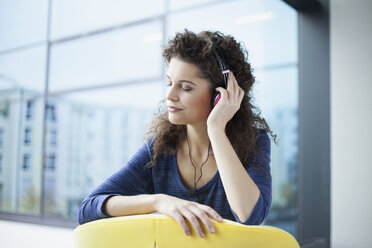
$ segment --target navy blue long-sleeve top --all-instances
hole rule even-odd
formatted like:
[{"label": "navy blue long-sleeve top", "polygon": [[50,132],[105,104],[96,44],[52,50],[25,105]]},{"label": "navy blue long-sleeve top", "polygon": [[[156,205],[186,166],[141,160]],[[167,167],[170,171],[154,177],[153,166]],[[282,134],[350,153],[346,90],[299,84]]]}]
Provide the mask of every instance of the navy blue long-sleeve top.
[{"label": "navy blue long-sleeve top", "polygon": [[223,184],[220,177],[218,170],[212,179],[200,188],[196,192],[185,187],[180,178],[177,165],[176,155],[157,158],[156,167],[147,168],[143,167],[152,159],[151,153],[151,149],[154,140],[148,140],[120,170],[107,179],[90,194],[80,205],[78,217],[78,222],[81,224],[98,219],[111,217],[102,212],[102,208],[105,201],[109,196],[123,195],[127,196],[143,194],[165,194],[210,206],[224,218],[246,225],[258,225],[262,223],[269,211],[272,199],[272,183],[270,171],[270,140],[266,132],[262,130],[256,142],[257,155],[252,159],[243,164],[247,172],[258,187],[260,191],[260,195],[256,204],[249,217],[242,223],[230,206],[225,193]]}]

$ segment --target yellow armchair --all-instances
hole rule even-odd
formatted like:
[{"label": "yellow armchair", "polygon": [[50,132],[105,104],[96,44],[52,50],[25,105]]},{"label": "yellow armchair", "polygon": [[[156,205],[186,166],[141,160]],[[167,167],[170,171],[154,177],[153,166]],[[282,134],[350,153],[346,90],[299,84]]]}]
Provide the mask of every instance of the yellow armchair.
[{"label": "yellow armchair", "polygon": [[216,231],[214,234],[209,233],[201,222],[201,225],[205,234],[205,238],[200,238],[189,222],[187,221],[191,235],[187,236],[175,220],[163,214],[145,214],[141,215],[136,215],[110,218],[93,221],[79,226],[74,230],[74,238],[75,248],[155,248],[180,248],[189,247],[196,248],[211,247],[216,248],[225,247],[236,248],[270,248],[277,247],[284,248],[299,248],[299,245],[292,235],[281,229],[269,226],[248,226],[225,219],[220,223],[211,219]]}]

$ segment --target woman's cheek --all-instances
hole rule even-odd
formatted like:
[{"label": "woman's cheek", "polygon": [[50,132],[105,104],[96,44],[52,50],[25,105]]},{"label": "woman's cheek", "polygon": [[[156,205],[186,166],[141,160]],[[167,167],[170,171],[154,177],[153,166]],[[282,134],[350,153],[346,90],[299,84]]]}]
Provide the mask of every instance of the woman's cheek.
[{"label": "woman's cheek", "polygon": [[203,95],[203,96],[199,98],[195,105],[195,107],[199,109],[201,111],[204,116],[208,116],[211,110],[210,101],[210,96],[206,95]]}]

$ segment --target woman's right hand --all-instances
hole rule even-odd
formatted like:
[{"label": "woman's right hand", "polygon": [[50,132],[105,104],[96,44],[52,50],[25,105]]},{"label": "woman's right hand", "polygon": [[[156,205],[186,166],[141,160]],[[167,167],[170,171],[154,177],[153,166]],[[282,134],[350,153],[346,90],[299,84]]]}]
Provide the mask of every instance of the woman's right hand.
[{"label": "woman's right hand", "polygon": [[196,202],[184,200],[182,199],[164,194],[158,194],[156,198],[155,208],[158,212],[166,215],[176,220],[179,224],[186,235],[190,235],[190,231],[185,221],[185,217],[189,221],[198,233],[200,237],[204,237],[204,234],[198,220],[199,219],[202,221],[209,231],[211,233],[215,233],[214,227],[209,217],[214,219],[219,222],[223,221],[222,217],[212,208],[206,205],[200,204]]}]

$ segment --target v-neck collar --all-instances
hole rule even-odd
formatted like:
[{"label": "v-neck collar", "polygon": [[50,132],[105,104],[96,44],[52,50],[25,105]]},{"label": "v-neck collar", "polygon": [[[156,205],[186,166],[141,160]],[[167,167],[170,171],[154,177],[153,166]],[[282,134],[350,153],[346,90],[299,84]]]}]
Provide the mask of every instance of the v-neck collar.
[{"label": "v-neck collar", "polygon": [[[185,191],[189,193],[195,193],[195,191],[193,190],[191,190],[184,186],[184,185],[181,180],[178,168],[177,158],[177,154],[175,153],[172,157],[173,173],[174,171],[175,178],[180,188]],[[212,185],[215,183],[219,176],[219,173],[218,168],[215,174],[206,184],[201,187],[196,189],[199,193],[207,191],[210,187]]]}]

